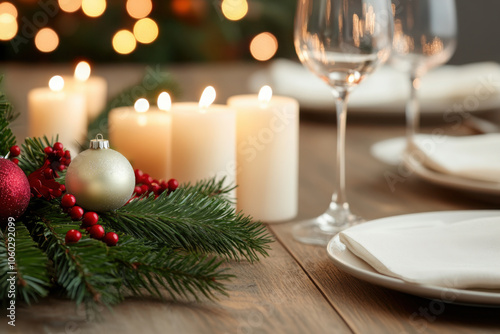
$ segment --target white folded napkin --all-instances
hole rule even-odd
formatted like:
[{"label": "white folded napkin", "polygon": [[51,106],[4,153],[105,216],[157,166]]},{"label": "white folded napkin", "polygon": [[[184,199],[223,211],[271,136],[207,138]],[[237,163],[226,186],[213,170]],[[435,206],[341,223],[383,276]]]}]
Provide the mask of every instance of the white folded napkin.
[{"label": "white folded napkin", "polygon": [[417,135],[415,142],[414,151],[412,157],[427,167],[443,173],[476,180],[500,183],[500,134],[483,134],[485,135],[464,136],[456,137],[439,135]]},{"label": "white folded napkin", "polygon": [[[500,65],[492,62],[486,62],[457,66],[447,65],[434,69],[423,77],[419,94],[422,112],[435,111],[444,112],[452,108],[455,103],[473,103],[476,110],[493,108],[500,105]],[[277,59],[265,70],[255,73],[250,79],[249,86],[252,91],[258,91],[262,85],[269,84],[276,94],[290,96],[298,99],[302,107],[314,109],[334,110],[333,96],[329,87],[320,79],[299,63],[284,59]],[[405,104],[409,97],[410,89],[408,76],[387,65],[382,67],[368,77],[357,87],[353,91],[349,101],[349,109],[354,110],[365,110],[385,112],[403,112]]]},{"label": "white folded napkin", "polygon": [[355,226],[340,233],[340,241],[345,244],[350,251],[370,265],[381,274],[399,278],[410,283],[433,285],[452,288],[500,288],[500,216],[494,217],[478,218],[450,223],[444,223],[438,220],[425,222],[404,223],[384,225],[382,229],[380,225],[367,223]]}]

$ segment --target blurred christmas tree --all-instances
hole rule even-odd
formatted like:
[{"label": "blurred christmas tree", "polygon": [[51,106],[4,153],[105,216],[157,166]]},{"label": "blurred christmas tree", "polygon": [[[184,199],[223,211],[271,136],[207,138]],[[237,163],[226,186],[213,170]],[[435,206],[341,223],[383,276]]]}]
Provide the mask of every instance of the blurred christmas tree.
[{"label": "blurred christmas tree", "polygon": [[[132,62],[173,62],[248,59],[253,58],[248,48],[253,38],[263,32],[268,32],[277,38],[278,47],[276,55],[285,57],[294,55],[293,46],[293,18],[296,4],[296,0],[129,0],[69,0],[22,0],[8,6],[0,2],[0,61],[72,61],[77,58],[86,58],[96,62],[115,62],[119,61]],[[35,42],[37,33],[44,28],[52,28],[51,35],[56,35],[59,40],[55,49],[49,52],[42,52]],[[122,34],[122,48],[126,54],[118,53],[120,45],[113,47],[113,38],[120,29],[130,31]],[[150,19],[143,21],[143,37],[139,36],[141,28],[136,26],[135,38],[131,37],[137,21],[145,17]],[[156,26],[159,32],[155,37]],[[17,11],[12,14],[12,7]],[[151,42],[146,44],[140,41]]]}]

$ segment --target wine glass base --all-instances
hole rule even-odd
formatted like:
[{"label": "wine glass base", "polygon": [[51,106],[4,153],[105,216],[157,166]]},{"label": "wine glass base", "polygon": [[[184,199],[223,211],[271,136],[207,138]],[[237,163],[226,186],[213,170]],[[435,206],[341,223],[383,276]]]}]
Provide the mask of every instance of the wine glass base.
[{"label": "wine glass base", "polygon": [[334,221],[335,219],[326,213],[318,217],[298,222],[292,229],[292,235],[297,241],[308,244],[319,245],[325,246],[335,235],[341,231],[364,221],[363,219],[357,216],[350,214],[341,222]]}]

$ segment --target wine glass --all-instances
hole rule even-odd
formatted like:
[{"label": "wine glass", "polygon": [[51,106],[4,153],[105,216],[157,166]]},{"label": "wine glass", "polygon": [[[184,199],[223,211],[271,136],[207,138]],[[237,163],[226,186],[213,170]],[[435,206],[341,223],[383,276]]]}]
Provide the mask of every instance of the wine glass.
[{"label": "wine glass", "polygon": [[405,109],[407,126],[407,153],[408,153],[419,127],[420,110],[417,95],[421,77],[430,69],[447,62],[455,51],[457,29],[455,0],[393,0],[394,28],[393,49],[390,62],[394,67],[406,73],[410,80],[411,93]]},{"label": "wine glass", "polygon": [[296,240],[306,243],[324,245],[337,233],[341,230],[362,221],[362,219],[351,213],[345,193],[345,140],[347,103],[349,94],[366,76],[370,74],[389,57],[392,45],[393,23],[390,0],[299,0],[295,22],[294,41],[296,51],[303,65],[329,85],[336,101],[337,127],[337,139],[335,189],[331,202],[326,212],[318,217],[301,222],[295,225],[292,232]]}]

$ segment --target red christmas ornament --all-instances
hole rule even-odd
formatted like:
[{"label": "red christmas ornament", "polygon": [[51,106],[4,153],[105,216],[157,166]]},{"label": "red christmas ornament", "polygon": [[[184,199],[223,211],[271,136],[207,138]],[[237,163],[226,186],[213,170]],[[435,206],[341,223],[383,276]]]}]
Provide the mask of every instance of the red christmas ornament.
[{"label": "red christmas ornament", "polygon": [[67,244],[74,243],[78,242],[81,238],[81,236],[82,236],[80,231],[72,229],[67,232],[65,237],[65,241]]},{"label": "red christmas ornament", "polygon": [[105,232],[104,228],[100,225],[93,225],[89,230],[89,235],[90,233],[91,238],[98,239],[100,240],[101,239],[105,236]]},{"label": "red christmas ornament", "polygon": [[102,241],[106,243],[109,246],[116,246],[117,242],[118,244],[119,239],[118,235],[114,232],[107,232]]},{"label": "red christmas ornament", "polygon": [[30,186],[27,178],[21,168],[11,161],[6,159],[0,158],[0,226],[5,227],[9,217],[18,218],[25,212],[30,200]]}]

